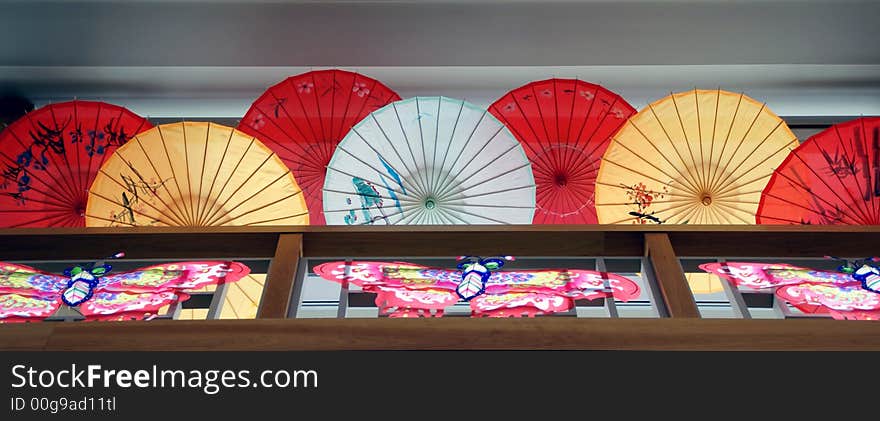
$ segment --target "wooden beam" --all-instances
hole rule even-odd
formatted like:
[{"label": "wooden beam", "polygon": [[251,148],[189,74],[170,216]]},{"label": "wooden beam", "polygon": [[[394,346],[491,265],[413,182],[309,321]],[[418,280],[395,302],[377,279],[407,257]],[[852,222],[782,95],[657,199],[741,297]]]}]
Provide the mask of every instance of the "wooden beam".
[{"label": "wooden beam", "polygon": [[370,350],[461,349],[662,350],[880,350],[880,323],[867,321],[842,321],[826,319],[664,319],[631,318],[608,319],[539,317],[531,319],[483,319],[463,318],[419,319],[278,319],[190,321],[170,320],[88,323],[45,323],[26,325],[0,325],[0,350],[61,350],[94,351],[136,350],[142,351],[175,350]]},{"label": "wooden beam", "polygon": [[270,264],[257,318],[285,318],[288,313],[291,295],[294,288],[295,277],[300,259],[302,255],[303,238],[302,234],[280,234],[274,256]]},{"label": "wooden beam", "polygon": [[700,314],[680,263],[671,244],[669,237],[666,233],[645,233],[645,252],[650,262],[669,316],[675,318],[699,318]]}]

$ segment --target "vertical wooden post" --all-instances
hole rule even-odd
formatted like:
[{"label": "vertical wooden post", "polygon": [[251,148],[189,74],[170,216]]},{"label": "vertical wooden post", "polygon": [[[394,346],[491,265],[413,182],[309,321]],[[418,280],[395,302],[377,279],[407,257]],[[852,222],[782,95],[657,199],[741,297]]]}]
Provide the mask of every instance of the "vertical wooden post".
[{"label": "vertical wooden post", "polygon": [[285,318],[288,313],[288,309],[300,258],[302,254],[302,234],[280,234],[273,259],[270,264],[257,318]]},{"label": "vertical wooden post", "polygon": [[650,261],[669,316],[675,318],[699,318],[700,314],[680,263],[674,251],[668,235],[664,233],[645,233],[645,253]]}]

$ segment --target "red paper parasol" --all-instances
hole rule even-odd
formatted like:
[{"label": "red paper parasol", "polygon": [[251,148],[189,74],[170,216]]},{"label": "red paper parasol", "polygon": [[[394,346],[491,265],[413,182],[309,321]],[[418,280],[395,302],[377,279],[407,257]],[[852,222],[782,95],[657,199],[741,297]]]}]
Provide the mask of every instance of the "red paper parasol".
[{"label": "red paper parasol", "polygon": [[811,137],[790,153],[788,157],[776,170],[763,192],[756,218],[758,224],[836,224],[875,225],[880,224],[880,117],[858,119],[835,125]]},{"label": "red paper parasol", "polygon": [[339,141],[346,135],[351,127],[370,113],[390,103],[401,99],[398,94],[376,80],[356,73],[340,70],[319,70],[293,76],[268,89],[251,107],[239,124],[238,129],[259,139],[279,156],[291,170],[297,182],[304,192],[312,225],[324,225],[322,194],[327,166]]},{"label": "red paper parasol", "polygon": [[48,105],[27,114],[0,132],[0,226],[7,227],[34,227],[83,226],[88,190],[105,159],[135,134],[152,127],[150,122],[124,108],[106,103],[76,100]]},{"label": "red paper parasol", "polygon": [[511,91],[490,106],[489,111],[503,122],[523,145],[532,166],[537,190],[534,223],[549,224],[585,223],[594,224],[598,222],[594,202],[595,181],[602,157],[610,139],[636,110],[618,95],[598,85],[571,79],[550,79],[531,83]]}]

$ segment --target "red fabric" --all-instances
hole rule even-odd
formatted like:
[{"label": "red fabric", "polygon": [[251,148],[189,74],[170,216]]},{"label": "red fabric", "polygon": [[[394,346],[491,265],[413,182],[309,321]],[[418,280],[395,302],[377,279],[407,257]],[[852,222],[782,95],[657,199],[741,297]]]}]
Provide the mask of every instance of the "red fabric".
[{"label": "red fabric", "polygon": [[536,208],[534,224],[596,224],[597,220],[594,200],[595,182],[601,159],[612,137],[636,110],[618,95],[598,85],[571,79],[550,79],[531,83],[511,91],[490,106],[490,112],[506,125],[523,146],[531,163],[536,184]]},{"label": "red fabric", "polygon": [[153,126],[149,121],[119,106],[99,102],[83,101],[69,101],[45,106],[24,116],[0,132],[0,227],[37,227],[84,226],[84,214],[89,188],[105,159],[130,138]]},{"label": "red fabric", "polygon": [[390,103],[401,99],[399,95],[377,80],[352,72],[334,69],[308,72],[287,79],[270,88],[253,104],[239,124],[238,129],[259,139],[276,153],[291,170],[305,196],[311,225],[324,225],[322,193],[326,168],[337,145],[353,126],[370,113]]},{"label": "red fabric", "polygon": [[764,191],[756,216],[756,222],[760,224],[839,224],[872,225],[880,224],[880,117],[858,119],[835,125],[811,137],[793,151],[775,171]]}]

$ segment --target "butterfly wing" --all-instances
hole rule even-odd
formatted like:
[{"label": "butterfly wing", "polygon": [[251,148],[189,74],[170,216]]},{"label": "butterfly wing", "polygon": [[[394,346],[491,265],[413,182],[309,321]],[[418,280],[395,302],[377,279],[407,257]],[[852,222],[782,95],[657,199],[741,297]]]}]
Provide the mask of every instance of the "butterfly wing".
[{"label": "butterfly wing", "polygon": [[57,295],[55,297],[36,295],[28,295],[12,293],[0,293],[0,322],[13,322],[36,321],[40,320],[53,314],[61,304],[60,300]]},{"label": "butterfly wing", "polygon": [[68,281],[67,277],[55,275],[40,271],[31,267],[4,262],[0,262],[0,294],[17,294],[23,296],[30,296],[53,297],[60,291],[66,288]]},{"label": "butterfly wing", "polygon": [[806,269],[800,268],[765,268],[764,271],[770,280],[777,285],[791,285],[803,283],[824,284],[832,284],[842,286],[856,286],[861,284],[859,280],[854,279],[851,275],[839,272]]},{"label": "butterfly wing", "polygon": [[727,262],[723,263],[709,263],[698,266],[705,271],[714,274],[727,281],[735,285],[752,289],[762,289],[775,287],[792,283],[798,283],[803,281],[787,281],[782,278],[770,276],[767,270],[784,269],[792,269],[805,270],[795,266],[779,263],[767,264],[769,263],[743,262]]},{"label": "butterfly wing", "polygon": [[880,310],[880,294],[863,289],[858,284],[852,285],[842,285],[831,283],[803,283],[792,285],[785,285],[776,290],[776,296],[799,308],[800,305],[820,306],[836,312],[859,311],[871,311]]},{"label": "butterfly wing", "polygon": [[510,292],[506,293],[485,293],[469,301],[475,317],[520,317],[524,315],[531,317],[542,314],[549,314],[571,310],[575,306],[572,298],[561,295],[535,292]]},{"label": "butterfly wing", "polygon": [[473,299],[470,303],[475,316],[502,317],[511,317],[530,316],[568,311],[574,308],[574,300],[585,299],[607,298],[612,296],[624,302],[639,296],[640,290],[637,284],[630,279],[615,274],[584,270],[553,269],[553,270],[506,271],[494,272],[487,283],[486,293]]},{"label": "butterfly wing", "polygon": [[324,279],[344,284],[349,282],[361,287],[364,291],[376,294],[376,304],[382,312],[392,317],[417,317],[421,315],[430,315],[439,316],[445,308],[456,303],[459,297],[454,292],[461,275],[456,271],[434,268],[402,262],[355,261],[348,263],[341,261],[323,263],[315,267],[313,271]]},{"label": "butterfly wing", "polygon": [[142,268],[132,271],[109,275],[101,278],[97,287],[96,291],[139,293],[153,292],[174,289],[196,289],[211,285],[237,281],[247,275],[250,270],[247,266],[237,262],[217,261],[194,261],[188,262],[166,263]]},{"label": "butterfly wing", "polygon": [[189,299],[189,295],[175,290],[165,290],[165,291],[134,293],[102,291],[95,293],[93,298],[79,306],[79,311],[88,319],[92,320],[105,319],[116,319],[116,317],[131,316],[138,314],[143,318],[154,314],[167,305]]}]

